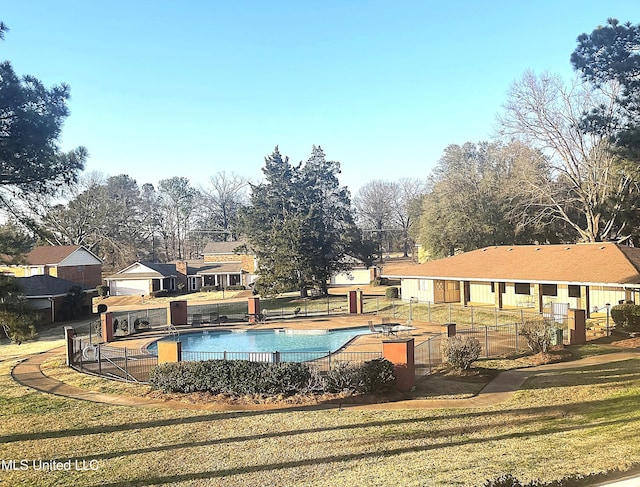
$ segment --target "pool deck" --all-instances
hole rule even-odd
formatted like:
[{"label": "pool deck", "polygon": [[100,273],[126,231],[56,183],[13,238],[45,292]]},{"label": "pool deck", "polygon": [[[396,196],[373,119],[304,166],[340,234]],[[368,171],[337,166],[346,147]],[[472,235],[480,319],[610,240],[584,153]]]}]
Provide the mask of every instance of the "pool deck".
[{"label": "pool deck", "polygon": [[[238,323],[227,323],[220,325],[203,325],[194,327],[190,325],[177,325],[176,329],[180,334],[201,332],[207,330],[211,331],[220,330],[258,330],[281,329],[309,330],[328,329],[338,329],[358,327],[368,327],[370,321],[375,325],[380,325],[382,322],[381,318],[373,315],[337,315],[335,316],[321,316],[302,318],[276,320],[258,324]],[[358,336],[348,344],[345,350],[353,352],[382,352],[382,341],[395,339],[414,338],[416,345],[441,332],[441,326],[437,324],[415,321],[411,323],[412,330],[400,332],[396,335],[370,334]],[[154,341],[167,336],[167,331],[158,328],[149,331],[139,332],[132,335],[119,337],[108,345],[126,348],[144,348]],[[395,323],[391,320],[390,325],[396,324],[407,325],[403,322]]]}]

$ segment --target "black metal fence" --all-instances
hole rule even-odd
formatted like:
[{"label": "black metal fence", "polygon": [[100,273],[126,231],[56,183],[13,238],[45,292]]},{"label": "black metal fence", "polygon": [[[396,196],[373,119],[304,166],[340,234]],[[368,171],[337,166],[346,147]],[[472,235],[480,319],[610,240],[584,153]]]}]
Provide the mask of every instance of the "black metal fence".
[{"label": "black metal fence", "polygon": [[72,365],[79,370],[113,379],[121,380],[129,382],[148,382],[151,370],[158,362],[157,356],[144,349],[133,349],[93,343],[85,337],[75,337],[73,340]]},{"label": "black metal fence", "polygon": [[187,305],[187,324],[194,326],[199,326],[205,324],[219,324],[231,322],[238,322],[247,321],[248,307],[247,302],[231,302],[227,303],[199,304]]},{"label": "black metal fence", "polygon": [[542,314],[530,309],[520,308],[502,309],[492,306],[466,306],[456,303],[448,303],[436,304],[429,302],[421,302],[414,300],[406,301],[378,296],[368,296],[363,299],[363,312],[391,318],[395,321],[407,321],[416,320],[431,323],[456,323],[471,327],[478,326],[497,326],[539,320],[542,316],[555,322],[560,326],[566,326],[566,317],[553,312],[551,307],[545,309]]},{"label": "black metal fence", "polygon": [[[527,350],[527,340],[519,334],[521,325],[517,323],[508,325],[488,326],[479,326],[455,329],[458,336],[466,336],[476,338],[481,346],[480,358],[498,357]],[[421,377],[432,373],[434,369],[441,365],[444,361],[441,351],[442,344],[447,336],[443,333],[434,336],[419,344],[415,348],[414,355],[416,367],[416,376]]]}]

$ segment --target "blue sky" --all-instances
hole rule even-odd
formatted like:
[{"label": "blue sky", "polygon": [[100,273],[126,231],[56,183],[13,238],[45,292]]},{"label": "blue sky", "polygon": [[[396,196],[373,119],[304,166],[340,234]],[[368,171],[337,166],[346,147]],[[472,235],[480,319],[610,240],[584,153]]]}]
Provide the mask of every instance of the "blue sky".
[{"label": "blue sky", "polygon": [[86,169],[112,175],[127,173],[141,184],[175,176],[186,176],[196,185],[205,184],[210,176],[221,171],[234,172],[258,181],[265,158],[276,145],[295,162],[308,158],[312,145],[321,145],[329,159],[342,162],[341,183],[354,191],[372,179],[396,180],[402,177],[426,178],[448,145],[490,139],[495,130],[495,118],[504,102],[508,86],[527,69],[573,76],[569,60],[579,33],[590,32],[609,17],[640,23],[640,5],[637,0],[447,1],[230,1],[35,1],[7,2],[1,10],[0,19],[11,28],[0,46],[0,59],[10,59],[17,73],[34,75],[48,85],[64,82],[71,86],[70,114],[63,131],[63,147],[86,146],[90,154]]}]

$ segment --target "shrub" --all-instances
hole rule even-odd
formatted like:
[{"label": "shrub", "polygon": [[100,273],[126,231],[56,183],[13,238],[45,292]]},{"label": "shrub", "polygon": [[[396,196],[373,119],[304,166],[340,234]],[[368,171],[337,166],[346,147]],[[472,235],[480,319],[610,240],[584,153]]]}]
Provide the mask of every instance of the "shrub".
[{"label": "shrub", "polygon": [[553,480],[548,482],[539,480],[532,480],[526,483],[522,483],[519,479],[510,474],[503,475],[493,480],[486,480],[482,487],[580,487],[586,485],[593,485],[597,481],[602,481],[611,475],[607,472],[596,472],[584,475],[580,474],[575,474],[563,477],[558,480]]},{"label": "shrub", "polygon": [[640,306],[633,304],[622,304],[611,307],[610,315],[616,325],[630,331],[640,331]]},{"label": "shrub", "polygon": [[274,364],[261,362],[213,360],[161,364],[151,370],[150,385],[154,388],[166,392],[202,392],[207,391],[215,394],[226,393],[234,395],[263,394],[286,394],[305,389],[311,379],[311,372],[306,364],[294,363],[278,363]]},{"label": "shrub", "polygon": [[169,294],[168,290],[156,290],[158,291],[153,291],[149,294],[153,297],[167,297]]},{"label": "shrub", "polygon": [[96,289],[97,292],[100,297],[105,297],[109,295],[110,288],[106,285],[99,285],[101,286],[97,286]]},{"label": "shrub", "polygon": [[234,286],[229,286],[225,288],[226,290],[231,291],[241,291],[246,289],[245,286],[241,285],[232,285]]},{"label": "shrub", "polygon": [[531,320],[523,322],[521,326],[520,325],[519,335],[524,336],[527,341],[527,345],[534,353],[547,352],[552,342],[555,332],[554,326],[548,320]]},{"label": "shrub", "polygon": [[385,359],[376,359],[366,362],[362,365],[351,365],[347,363],[340,363],[332,368],[324,378],[323,391],[334,393],[348,391],[359,393],[380,393],[385,392],[393,386],[395,382],[394,369],[393,364]]},{"label": "shrub", "polygon": [[386,289],[385,293],[386,297],[390,299],[394,299],[398,298],[399,293],[397,287],[390,287]]},{"label": "shrub", "polygon": [[214,286],[208,285],[210,286],[202,286],[200,289],[201,292],[212,292],[217,291],[219,290],[218,286]]},{"label": "shrub", "polygon": [[312,391],[339,392],[346,390],[359,393],[371,393],[384,392],[394,384],[393,365],[383,358],[366,362],[361,366],[352,366],[342,363],[330,371],[326,376],[322,376],[305,364],[299,363],[269,363],[261,362],[214,360],[160,364],[152,369],[149,383],[153,388],[166,392],[210,392],[214,394],[224,393],[238,396],[256,394],[264,394],[273,395]]},{"label": "shrub", "polygon": [[370,286],[375,287],[376,287],[381,285],[381,281],[380,278],[377,278],[370,281]]},{"label": "shrub", "polygon": [[125,319],[122,319],[119,325],[119,329],[126,333],[128,330],[129,324],[128,326],[128,321],[125,317]]},{"label": "shrub", "polygon": [[148,320],[140,319],[141,318],[136,318],[134,322],[134,330],[137,331],[141,329],[147,329],[151,326]]},{"label": "shrub", "polygon": [[479,358],[481,350],[481,346],[479,341],[473,337],[457,335],[446,339],[442,342],[442,349],[443,359],[452,366],[458,369],[466,370],[470,368],[471,364]]},{"label": "shrub", "polygon": [[393,364],[385,359],[381,358],[365,362],[360,368],[360,388],[358,392],[367,393],[380,393],[385,392],[391,388],[395,383],[394,368]]}]

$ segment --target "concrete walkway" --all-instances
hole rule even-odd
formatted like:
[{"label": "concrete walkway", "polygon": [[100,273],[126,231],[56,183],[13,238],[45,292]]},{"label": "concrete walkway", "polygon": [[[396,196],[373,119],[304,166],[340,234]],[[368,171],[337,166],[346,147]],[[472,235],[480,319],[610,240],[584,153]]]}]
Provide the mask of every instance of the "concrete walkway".
[{"label": "concrete walkway", "polygon": [[11,372],[12,378],[21,385],[43,392],[75,399],[120,406],[218,411],[254,411],[280,409],[294,409],[298,410],[335,408],[339,407],[359,410],[364,409],[388,410],[409,409],[474,408],[496,405],[509,399],[523,384],[529,377],[544,372],[590,366],[619,361],[638,357],[640,353],[637,349],[590,357],[576,361],[564,362],[502,372],[475,397],[463,399],[433,400],[405,400],[385,403],[356,405],[346,404],[330,404],[306,406],[293,406],[289,405],[275,406],[271,404],[243,405],[211,404],[191,404],[175,401],[164,401],[143,397],[125,396],[95,392],[73,386],[46,376],[40,367],[43,363],[53,357],[61,357],[65,350],[58,348],[29,357],[17,364]]}]

